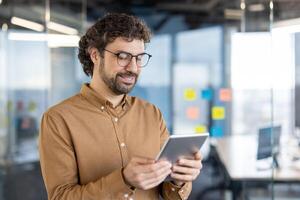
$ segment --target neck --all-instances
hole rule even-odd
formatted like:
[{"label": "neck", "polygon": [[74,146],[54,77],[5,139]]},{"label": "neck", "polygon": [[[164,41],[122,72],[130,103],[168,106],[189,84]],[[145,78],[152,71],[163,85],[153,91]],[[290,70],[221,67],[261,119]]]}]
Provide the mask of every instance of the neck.
[{"label": "neck", "polygon": [[111,89],[102,81],[103,80],[99,78],[97,79],[93,79],[93,77],[90,83],[90,87],[99,94],[109,101],[113,104],[113,107],[115,107],[119,105],[124,97],[124,94],[120,95],[117,95],[111,91]]}]

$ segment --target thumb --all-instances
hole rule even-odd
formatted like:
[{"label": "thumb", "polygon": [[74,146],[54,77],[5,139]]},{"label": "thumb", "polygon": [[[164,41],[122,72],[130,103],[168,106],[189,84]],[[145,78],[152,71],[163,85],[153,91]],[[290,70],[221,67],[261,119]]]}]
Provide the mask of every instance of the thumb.
[{"label": "thumb", "polygon": [[202,158],[201,152],[199,151],[194,154],[195,156],[196,161],[197,160],[201,160]]}]

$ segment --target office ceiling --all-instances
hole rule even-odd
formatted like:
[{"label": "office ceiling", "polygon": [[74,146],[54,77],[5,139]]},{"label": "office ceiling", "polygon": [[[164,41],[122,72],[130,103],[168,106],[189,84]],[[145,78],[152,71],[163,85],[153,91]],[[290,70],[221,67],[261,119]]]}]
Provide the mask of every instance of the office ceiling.
[{"label": "office ceiling", "polygon": [[[159,31],[175,16],[182,17],[187,29],[197,28],[203,26],[207,26],[219,24],[230,24],[238,26],[241,22],[241,0],[83,0],[49,0],[50,16],[51,20],[77,28],[82,27],[82,25],[88,26],[104,14],[108,12],[124,12],[134,14],[144,18],[154,31]],[[9,27],[18,28],[10,24],[10,20],[12,16],[16,16],[41,23],[45,23],[45,13],[48,0],[2,0],[0,7],[0,24],[7,23]],[[265,31],[269,26],[269,17],[270,11],[269,6],[270,0],[245,0],[246,8],[245,7],[246,25],[248,31]],[[274,0],[274,21],[276,21],[300,17],[300,0]],[[87,19],[87,23],[82,23],[82,19]],[[82,11],[87,11],[85,16]]]}]

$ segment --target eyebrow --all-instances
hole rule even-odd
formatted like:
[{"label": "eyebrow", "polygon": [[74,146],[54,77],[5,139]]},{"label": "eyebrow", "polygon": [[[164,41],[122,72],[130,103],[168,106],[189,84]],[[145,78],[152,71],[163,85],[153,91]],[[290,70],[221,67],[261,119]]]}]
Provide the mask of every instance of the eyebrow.
[{"label": "eyebrow", "polygon": [[133,54],[127,51],[123,50],[111,50],[117,53],[127,53],[133,55],[139,55],[147,52],[144,51],[142,52],[137,54]]},{"label": "eyebrow", "polygon": [[146,52],[139,53],[137,54],[133,54],[129,52],[121,50],[117,50],[116,53],[125,53],[135,56],[139,55],[146,54]]}]

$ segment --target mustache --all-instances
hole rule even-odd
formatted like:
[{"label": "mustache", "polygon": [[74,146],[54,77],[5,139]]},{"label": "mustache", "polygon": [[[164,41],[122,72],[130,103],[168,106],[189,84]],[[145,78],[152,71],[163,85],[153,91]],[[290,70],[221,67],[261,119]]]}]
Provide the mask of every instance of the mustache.
[{"label": "mustache", "polygon": [[121,72],[116,74],[118,75],[116,76],[126,76],[133,77],[137,78],[138,75],[134,73],[130,72],[126,72],[122,73]]}]

